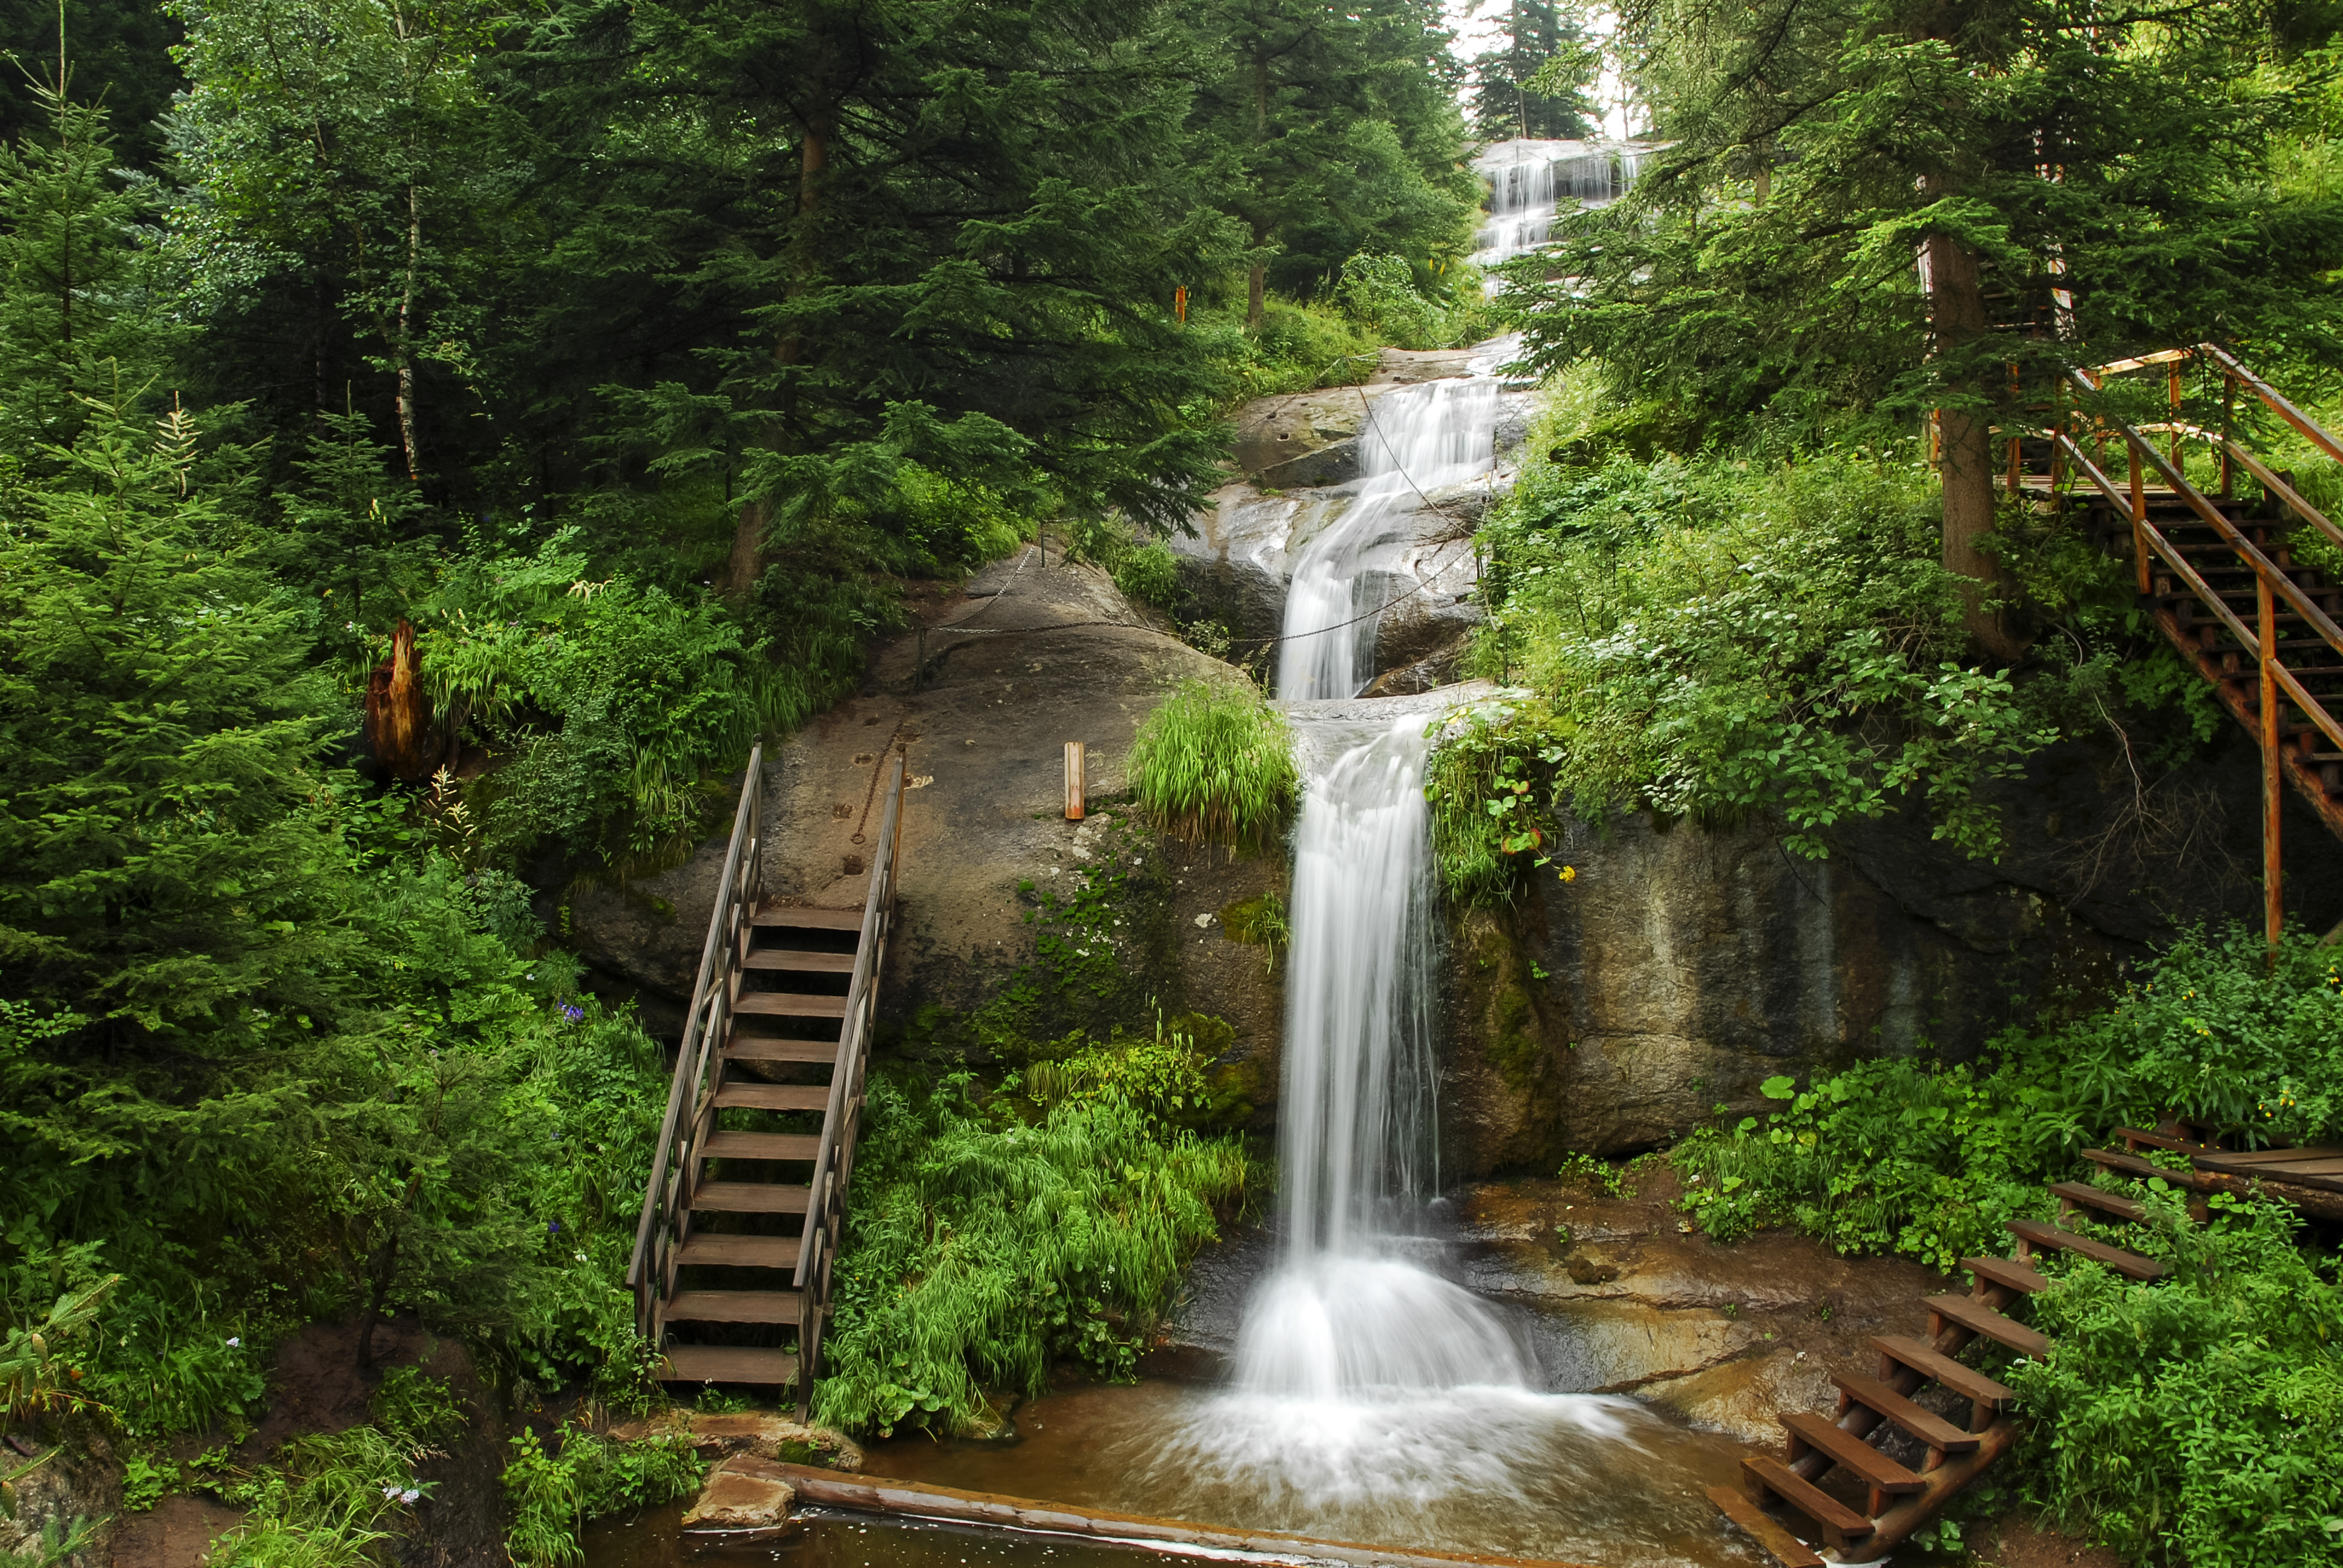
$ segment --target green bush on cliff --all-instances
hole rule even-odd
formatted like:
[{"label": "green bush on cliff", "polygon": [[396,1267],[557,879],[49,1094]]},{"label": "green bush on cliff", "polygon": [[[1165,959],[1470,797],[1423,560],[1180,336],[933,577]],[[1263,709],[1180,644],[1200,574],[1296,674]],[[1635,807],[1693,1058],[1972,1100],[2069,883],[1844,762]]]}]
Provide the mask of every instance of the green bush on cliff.
[{"label": "green bush on cliff", "polygon": [[969,1074],[950,1075],[930,1089],[874,1077],[850,1218],[837,1271],[837,1314],[813,1402],[818,1419],[848,1430],[890,1432],[907,1421],[950,1432],[978,1422],[990,1387],[1039,1394],[1055,1359],[1075,1359],[1105,1375],[1129,1375],[1144,1330],[1168,1304],[1188,1258],[1216,1233],[1214,1208],[1240,1201],[1249,1181],[1249,1162],[1239,1142],[1171,1129],[1134,1103],[1128,1077],[1091,1073],[1031,1124],[1008,1095],[985,1095]]},{"label": "green bush on cliff", "polygon": [[1185,681],[1141,724],[1131,755],[1128,778],[1141,811],[1158,829],[1193,842],[1222,841],[1235,847],[1262,848],[1282,829],[1295,800],[1299,781],[1289,724],[1251,682]]},{"label": "green bush on cliff", "polygon": [[2112,1006],[2066,1023],[2002,1035],[1978,1067],[1897,1059],[1864,1062],[1799,1089],[1785,1076],[1762,1086],[1778,1111],[1695,1131],[1674,1154],[1692,1189],[1685,1205],[1711,1235],[1732,1238],[1766,1222],[1790,1222],[1846,1251],[1906,1252],[1943,1269],[1978,1251],[2006,1251],[2006,1221],[2046,1207],[2041,1183],[2071,1176],[2081,1150],[2102,1145],[2117,1125],[2150,1126],[2170,1114],[2277,1142],[2334,1142],[2343,1132],[2343,954],[2297,933],[2269,967],[2259,934],[2237,928],[2175,941]]}]

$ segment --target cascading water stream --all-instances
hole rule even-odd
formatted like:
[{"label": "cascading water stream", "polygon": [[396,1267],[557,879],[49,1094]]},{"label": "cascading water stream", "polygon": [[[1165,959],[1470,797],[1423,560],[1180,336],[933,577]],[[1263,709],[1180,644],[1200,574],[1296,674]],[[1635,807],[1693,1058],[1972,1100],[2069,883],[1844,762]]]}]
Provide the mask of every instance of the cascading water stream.
[{"label": "cascading water stream", "polygon": [[1287,701],[1349,698],[1372,678],[1374,632],[1382,606],[1408,588],[1396,583],[1392,573],[1362,569],[1367,557],[1402,537],[1398,525],[1423,504],[1426,492],[1482,477],[1493,466],[1493,436],[1500,387],[1493,377],[1477,376],[1429,382],[1388,392],[1374,402],[1358,437],[1362,477],[1357,497],[1335,521],[1309,542],[1295,568],[1288,595],[1277,680],[1278,694]]},{"label": "cascading water stream", "polygon": [[1582,207],[1605,205],[1623,196],[1639,173],[1641,148],[1586,142],[1523,139],[1499,144],[1483,154],[1474,167],[1491,182],[1487,221],[1478,232],[1469,260],[1485,268],[1534,250],[1547,242],[1563,202]]}]

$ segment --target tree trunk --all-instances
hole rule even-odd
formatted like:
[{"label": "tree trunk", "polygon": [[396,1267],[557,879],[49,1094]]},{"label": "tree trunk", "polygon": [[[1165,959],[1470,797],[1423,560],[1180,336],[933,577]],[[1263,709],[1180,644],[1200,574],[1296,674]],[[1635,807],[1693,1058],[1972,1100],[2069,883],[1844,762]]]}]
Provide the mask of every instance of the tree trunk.
[{"label": "tree trunk", "polygon": [[[838,106],[833,105],[808,119],[801,153],[796,246],[801,254],[788,292],[792,297],[803,292],[812,275],[812,221],[820,211],[821,177],[826,168]],[[717,587],[722,596],[737,603],[746,598],[761,575],[763,549],[775,510],[768,498],[755,497],[740,504],[733,543]],[[786,367],[800,362],[805,348],[800,335],[791,330],[775,344],[775,363]],[[772,434],[777,447],[789,439],[788,423],[794,403],[794,388],[784,387],[782,417],[775,422]],[[728,462],[727,487],[731,483]]]},{"label": "tree trunk", "polygon": [[409,480],[419,482],[418,446],[417,437],[414,361],[411,332],[420,249],[419,195],[416,184],[408,183],[409,223],[407,262],[395,341],[396,369],[397,381],[397,413]]},{"label": "tree trunk", "polygon": [[[1986,604],[2002,587],[1998,564],[1983,546],[1994,530],[1996,498],[1989,419],[1981,408],[1947,407],[1938,412],[1941,438],[1940,470],[1943,502],[1942,559],[1946,568],[1966,579],[1965,621],[1976,644],[1997,658],[2016,658],[2026,647]],[[1976,258],[1948,236],[1934,235],[1926,241],[1927,293],[1935,353],[1959,361],[1986,331],[1981,275]],[[1978,389],[1965,381],[1954,383],[1955,393],[1974,393]]]}]

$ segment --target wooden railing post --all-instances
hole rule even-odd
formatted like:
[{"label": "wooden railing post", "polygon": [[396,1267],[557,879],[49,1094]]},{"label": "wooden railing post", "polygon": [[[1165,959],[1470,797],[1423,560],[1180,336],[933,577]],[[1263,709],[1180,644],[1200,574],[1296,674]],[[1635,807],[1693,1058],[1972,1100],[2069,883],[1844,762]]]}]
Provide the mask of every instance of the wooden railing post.
[{"label": "wooden railing post", "polygon": [[2277,676],[2276,606],[2273,586],[2265,571],[2256,570],[2259,645],[2258,655],[2260,739],[2262,751],[2262,789],[2266,932],[2273,966],[2282,939],[2284,920],[2281,843],[2282,795],[2281,730]]},{"label": "wooden railing post", "polygon": [[2147,508],[2142,461],[2136,442],[2127,441],[2126,445],[2129,461],[2129,489],[2131,518],[2138,592],[2144,598],[2151,594],[2153,588],[2148,549],[2146,538]]}]

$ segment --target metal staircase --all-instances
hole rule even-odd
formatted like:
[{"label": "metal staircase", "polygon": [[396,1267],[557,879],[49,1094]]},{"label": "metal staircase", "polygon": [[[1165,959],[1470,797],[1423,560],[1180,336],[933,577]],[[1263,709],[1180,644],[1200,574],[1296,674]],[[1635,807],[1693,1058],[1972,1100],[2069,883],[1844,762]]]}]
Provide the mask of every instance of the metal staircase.
[{"label": "metal staircase", "polygon": [[808,1413],[830,1302],[831,1276],[859,1131],[877,990],[891,926],[904,764],[899,753],[880,760],[886,797],[864,905],[855,910],[781,905],[765,898],[761,879],[761,746],[751,756],[689,1012],[627,1278],[636,1301],[639,1331],[661,1354],[654,1376],[669,1384],[794,1387],[800,1420]]}]

